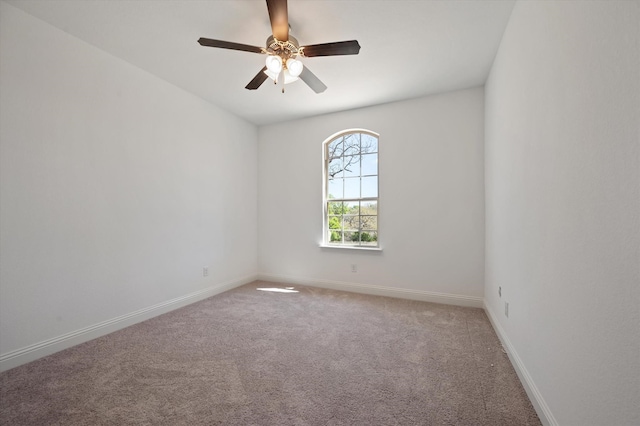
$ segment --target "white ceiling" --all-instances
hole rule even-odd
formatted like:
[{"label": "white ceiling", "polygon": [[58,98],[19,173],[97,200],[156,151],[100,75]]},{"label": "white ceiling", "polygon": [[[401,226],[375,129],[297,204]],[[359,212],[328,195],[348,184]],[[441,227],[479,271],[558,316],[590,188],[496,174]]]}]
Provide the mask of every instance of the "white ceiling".
[{"label": "white ceiling", "polygon": [[245,86],[264,65],[264,55],[199,46],[197,41],[201,36],[263,47],[271,31],[265,0],[6,0],[11,4],[101,49],[258,125],[367,106],[482,85],[486,79],[514,4],[512,0],[439,1],[363,0],[289,0],[289,19],[293,34],[302,45],[357,39],[362,47],[359,56],[303,58],[304,64],[329,87],[324,93],[316,94],[301,81],[287,85],[285,94],[268,80],[256,91],[245,90]]}]

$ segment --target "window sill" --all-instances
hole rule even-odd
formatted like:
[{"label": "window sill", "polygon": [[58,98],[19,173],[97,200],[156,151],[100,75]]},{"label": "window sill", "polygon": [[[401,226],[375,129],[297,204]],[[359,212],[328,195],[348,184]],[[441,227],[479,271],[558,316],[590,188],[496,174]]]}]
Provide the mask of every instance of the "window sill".
[{"label": "window sill", "polygon": [[344,246],[336,245],[320,244],[319,247],[325,249],[325,248],[332,249],[342,249],[351,250],[366,251],[381,252],[383,248],[379,247],[375,247],[357,246]]}]

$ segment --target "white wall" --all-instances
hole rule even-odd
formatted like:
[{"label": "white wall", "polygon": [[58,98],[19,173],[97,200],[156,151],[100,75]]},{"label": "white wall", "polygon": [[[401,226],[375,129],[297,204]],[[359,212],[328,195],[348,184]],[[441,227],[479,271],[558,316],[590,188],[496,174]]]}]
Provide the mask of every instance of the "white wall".
[{"label": "white wall", "polygon": [[[377,286],[392,291],[384,293],[429,299],[437,293],[445,297],[439,301],[464,304],[482,299],[484,273],[483,108],[483,88],[476,88],[457,92],[261,127],[259,133],[259,274],[264,278],[354,290],[362,288],[370,293]],[[379,174],[380,214],[379,219],[381,252],[319,248],[322,237],[322,142],[334,133],[350,128],[364,128],[380,134]],[[358,272],[352,274],[350,264],[357,264]]]},{"label": "white wall", "polygon": [[[640,170],[639,153],[640,83],[639,48],[639,2],[523,2],[516,3],[486,87],[486,274],[485,303],[499,331],[507,341],[549,423],[565,425],[640,425]],[[504,317],[504,302],[509,301],[510,317]],[[497,287],[502,286],[503,297],[499,299]]]},{"label": "white wall", "polygon": [[[1,151],[0,200],[0,353],[5,361],[25,348],[37,349],[38,343],[52,340],[190,294],[241,283],[257,275],[257,131],[256,127],[6,4],[0,2],[0,147]],[[203,277],[203,265],[210,267],[209,277]],[[7,367],[29,359],[23,357]]]}]

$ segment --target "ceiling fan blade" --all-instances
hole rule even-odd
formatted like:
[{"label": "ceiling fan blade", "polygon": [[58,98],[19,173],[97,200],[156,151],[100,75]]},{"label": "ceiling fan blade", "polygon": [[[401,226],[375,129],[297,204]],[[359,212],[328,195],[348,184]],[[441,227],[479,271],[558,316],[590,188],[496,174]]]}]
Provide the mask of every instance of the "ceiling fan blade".
[{"label": "ceiling fan blade", "polygon": [[266,71],[267,67],[265,65],[260,71],[247,85],[245,88],[249,90],[255,90],[259,88],[266,80],[268,76],[263,72]]},{"label": "ceiling fan blade", "polygon": [[319,78],[314,74],[305,66],[302,72],[299,77],[301,79],[316,93],[320,93],[324,92],[327,88],[327,86],[319,80]]},{"label": "ceiling fan blade", "polygon": [[242,51],[250,52],[255,53],[263,53],[263,49],[259,47],[243,44],[225,41],[205,38],[200,38],[198,41],[199,44],[203,46],[221,48]]},{"label": "ceiling fan blade", "polygon": [[303,51],[303,56],[307,57],[324,56],[347,55],[354,55],[358,54],[360,50],[360,46],[357,40],[351,40],[349,41],[345,41],[328,43],[311,45],[302,47]]},{"label": "ceiling fan blade", "polygon": [[288,10],[287,5],[287,0],[266,0],[272,29],[273,36],[279,41],[288,41],[289,35]]}]

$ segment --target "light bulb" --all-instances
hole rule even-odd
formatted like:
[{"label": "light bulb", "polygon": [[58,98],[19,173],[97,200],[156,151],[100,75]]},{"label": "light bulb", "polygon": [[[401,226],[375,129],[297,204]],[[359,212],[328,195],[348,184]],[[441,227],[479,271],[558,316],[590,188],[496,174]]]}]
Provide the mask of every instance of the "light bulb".
[{"label": "light bulb", "polygon": [[275,74],[279,74],[281,72],[282,68],[282,60],[279,56],[275,55],[268,55],[265,62],[268,70]]},{"label": "light bulb", "polygon": [[298,77],[301,73],[303,70],[303,66],[302,62],[293,58],[289,58],[286,62],[286,66],[288,70],[290,75],[293,77]]}]

